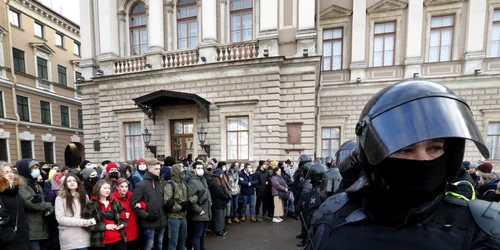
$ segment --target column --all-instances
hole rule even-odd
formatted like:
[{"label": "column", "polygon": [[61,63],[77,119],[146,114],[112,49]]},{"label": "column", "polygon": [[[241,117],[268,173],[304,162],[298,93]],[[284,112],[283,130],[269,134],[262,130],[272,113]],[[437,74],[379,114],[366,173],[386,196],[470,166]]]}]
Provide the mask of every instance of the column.
[{"label": "column", "polygon": [[115,1],[98,1],[99,28],[100,46],[100,52],[98,56],[98,60],[107,60],[116,58],[119,54],[119,47],[115,45],[118,40],[119,42],[118,32],[117,5]]},{"label": "column", "polygon": [[199,49],[200,60],[199,63],[204,63],[201,58],[203,57],[206,59],[206,63],[215,62],[217,58],[216,43],[217,45],[217,29],[216,0],[202,0],[202,11],[201,15],[202,31],[202,38],[201,42],[198,47]]},{"label": "column", "polygon": [[259,42],[259,57],[264,57],[263,53],[266,48],[268,51],[268,56],[279,56],[278,33],[278,0],[265,0],[260,2],[260,24],[259,31],[257,39]]},{"label": "column", "polygon": [[95,42],[94,25],[95,24],[91,21],[96,19],[94,19],[93,5],[93,0],[80,0],[80,21],[82,25],[80,27],[80,33],[81,37],[86,39],[81,39],[80,49],[81,55],[80,65],[82,76],[87,80],[94,76],[97,66],[95,58],[96,54],[94,43]]},{"label": "column", "polygon": [[466,47],[464,67],[464,75],[473,74],[475,69],[482,69],[483,60],[485,56],[484,42],[485,36],[485,24],[487,8],[487,1],[469,1],[468,5],[467,22],[467,28]]},{"label": "column", "polygon": [[147,25],[148,31],[148,52],[159,52],[157,51],[164,52],[164,25],[163,0],[149,0],[148,11],[149,9],[149,16]]},{"label": "column", "polygon": [[127,54],[127,48],[129,45],[127,37],[127,29],[128,29],[126,21],[127,17],[127,13],[123,10],[122,10],[118,12],[119,22],[119,27],[120,47],[120,56],[126,56]]},{"label": "column", "polygon": [[407,32],[406,44],[405,65],[405,78],[412,78],[414,73],[421,73],[421,64],[423,63],[422,48],[423,21],[423,0],[410,0],[408,7],[408,15],[407,24],[408,22],[407,30],[412,32]]},{"label": "column", "polygon": [[228,43],[229,41],[229,39],[227,39],[227,35],[228,31],[227,26],[228,20],[227,18],[229,10],[228,9],[228,0],[221,0],[220,3],[220,27],[220,42],[223,43]]},{"label": "column", "polygon": [[366,60],[365,56],[366,48],[366,0],[354,0],[353,2],[352,37],[351,62],[350,66],[351,72],[351,81],[356,81],[357,78],[364,79],[365,77]]},{"label": "column", "polygon": [[6,30],[0,27],[0,78],[7,78],[6,73],[5,75],[5,70],[4,68],[6,67],[4,58],[3,41],[3,35],[7,33]]},{"label": "column", "polygon": [[315,6],[316,0],[298,0],[298,30],[296,35],[297,45],[297,52],[296,56],[303,56],[304,49],[307,49],[309,57],[316,55],[316,38],[317,34],[315,24]]},{"label": "column", "polygon": [[174,5],[174,3],[170,1],[165,3],[167,14],[166,12],[167,24],[167,33],[168,31],[167,38],[167,51],[171,51],[174,50],[174,41],[175,43],[174,37],[174,33],[176,29],[175,29],[173,20],[174,16],[175,3]]}]

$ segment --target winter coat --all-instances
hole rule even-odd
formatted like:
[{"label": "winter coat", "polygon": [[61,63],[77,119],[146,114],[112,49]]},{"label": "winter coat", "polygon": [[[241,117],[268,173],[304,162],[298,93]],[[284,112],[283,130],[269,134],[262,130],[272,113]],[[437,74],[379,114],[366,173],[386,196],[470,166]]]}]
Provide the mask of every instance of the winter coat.
[{"label": "winter coat", "polygon": [[[131,198],[130,205],[133,209],[140,219],[141,225],[143,229],[161,229],[167,227],[167,219],[166,215],[163,210],[164,187],[165,183],[160,181],[159,177],[147,171],[144,175],[144,180],[137,185],[133,193]],[[135,204],[141,202],[141,201],[147,204],[146,209],[140,208],[135,207]],[[148,220],[147,218],[150,213],[156,215],[159,219],[152,221]]]},{"label": "winter coat", "polygon": [[135,171],[133,176],[132,178],[132,182],[131,182],[134,187],[134,190],[137,185],[137,184],[143,180],[143,173],[142,175],[138,169],[137,171]]},{"label": "winter coat", "polygon": [[271,178],[272,194],[273,198],[275,196],[279,196],[279,193],[282,192],[287,192],[286,190],[288,187],[282,177],[278,175],[276,175]]},{"label": "winter coat", "polygon": [[82,212],[80,202],[78,198],[78,192],[73,199],[74,203],[73,207],[74,215],[72,215],[70,211],[66,206],[66,199],[67,195],[64,191],[60,191],[58,196],[55,201],[55,215],[58,223],[60,248],[62,250],[66,250],[81,248],[85,248],[90,247],[90,233],[83,226],[84,219],[81,216]]},{"label": "winter coat", "polygon": [[160,170],[160,175],[163,181],[164,180],[171,180],[172,176],[171,178],[171,166],[163,166]]},{"label": "winter coat", "polygon": [[[92,197],[90,201],[86,205],[84,210],[83,219],[95,219],[96,224],[89,227],[91,236],[91,247],[103,247],[107,244],[110,244],[122,240],[127,241],[126,235],[125,228],[119,229],[117,236],[117,231],[113,230],[106,230],[106,225],[109,224],[121,225],[122,224],[126,227],[127,225],[127,221],[125,217],[123,217],[123,212],[127,212],[125,210],[117,200],[112,197],[109,199],[109,203],[108,208],[104,208],[104,204],[98,201],[96,197]],[[108,220],[103,217],[103,211],[114,211],[114,220]]]},{"label": "winter coat", "polygon": [[212,197],[213,207],[214,208],[221,209],[226,208],[227,204],[231,199],[230,193],[225,189],[224,185],[225,185],[223,180],[221,177],[213,175],[212,177],[212,181],[209,188],[210,188],[210,193]]},{"label": "winter coat", "polygon": [[[19,194],[19,190],[20,186],[24,185],[23,181],[17,176],[15,176],[13,185],[11,187],[8,180],[0,174],[0,196],[1,204],[0,206],[6,209],[10,212],[10,218],[6,225],[0,226],[0,237],[0,244],[2,250],[26,250],[30,248],[29,241],[29,235],[26,216],[25,217],[24,203],[22,198]],[[2,239],[8,235],[12,235],[12,231],[16,225],[16,217],[17,219],[17,231],[14,236],[13,240],[7,242]]]},{"label": "winter coat", "polygon": [[[249,175],[242,170],[241,169],[239,176],[239,177],[243,179],[244,180],[239,180],[239,185],[241,186],[240,193],[242,195],[254,195],[254,189],[258,184],[259,183],[258,180],[255,180],[252,175]],[[249,187],[249,183],[251,184]]]},{"label": "winter coat", "polygon": [[32,159],[23,159],[18,164],[18,170],[19,176],[25,184],[19,188],[19,193],[24,202],[26,220],[28,224],[30,241],[35,240],[44,240],[48,239],[48,225],[45,213],[49,212],[54,208],[50,202],[46,202],[42,188],[35,182],[30,173],[29,164]]},{"label": "winter coat", "polygon": [[283,171],[281,171],[281,176],[289,188],[292,188],[294,184],[293,180],[290,175],[289,175]]},{"label": "winter coat", "polygon": [[171,178],[172,176],[171,182],[176,190],[172,190],[172,186],[170,183],[166,183],[164,189],[164,202],[166,202],[173,199],[174,205],[171,211],[169,211],[167,215],[169,218],[182,219],[186,217],[186,210],[182,210],[181,203],[182,203],[188,200],[187,185],[184,180],[184,176],[185,176],[183,167],[181,164],[177,164],[171,167]]},{"label": "winter coat", "polygon": [[[193,174],[188,177],[188,195],[189,199],[192,203],[191,211],[191,221],[210,221],[212,218],[212,212],[211,210],[212,200],[209,188],[205,178]],[[202,211],[206,212],[202,215],[199,215]]]},{"label": "winter coat", "polygon": [[228,171],[229,183],[231,191],[231,195],[238,195],[240,194],[239,175],[237,168],[232,168]]},{"label": "winter coat", "polygon": [[[127,241],[131,241],[136,240],[139,236],[139,225],[138,218],[136,214],[130,206],[130,201],[132,196],[132,192],[128,191],[124,198],[120,196],[117,189],[112,195],[112,196],[115,200],[119,201],[122,206],[125,210],[125,211],[129,213],[128,222],[127,226],[125,228],[126,235]],[[122,214],[122,217],[126,218],[126,214]]]},{"label": "winter coat", "polygon": [[[269,172],[266,170],[262,170],[259,168],[256,173],[255,172],[254,178],[258,180],[258,183],[256,187],[256,195],[259,196],[263,197],[267,197],[269,196],[269,192],[270,182],[269,184],[270,177]],[[267,185],[266,183],[267,181]]]}]

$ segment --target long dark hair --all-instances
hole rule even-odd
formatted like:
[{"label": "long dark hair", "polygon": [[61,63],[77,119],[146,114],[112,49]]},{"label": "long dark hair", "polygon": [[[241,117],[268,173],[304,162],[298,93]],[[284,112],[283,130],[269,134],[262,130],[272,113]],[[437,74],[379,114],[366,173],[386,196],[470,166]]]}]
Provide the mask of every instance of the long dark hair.
[{"label": "long dark hair", "polygon": [[277,175],[278,170],[281,170],[281,168],[277,167],[275,168],[273,168],[272,171],[272,173],[273,171],[272,176],[277,176],[278,174]]},{"label": "long dark hair", "polygon": [[87,201],[86,194],[82,181],[74,174],[70,173],[66,175],[66,176],[63,183],[63,187],[62,187],[65,193],[66,203],[66,207],[70,212],[72,216],[75,216],[73,207],[74,203],[74,197],[69,189],[67,185],[68,178],[71,177],[75,179],[77,183],[77,188],[76,190],[78,194],[78,199],[80,203],[80,216],[83,216],[83,213],[86,202]]}]

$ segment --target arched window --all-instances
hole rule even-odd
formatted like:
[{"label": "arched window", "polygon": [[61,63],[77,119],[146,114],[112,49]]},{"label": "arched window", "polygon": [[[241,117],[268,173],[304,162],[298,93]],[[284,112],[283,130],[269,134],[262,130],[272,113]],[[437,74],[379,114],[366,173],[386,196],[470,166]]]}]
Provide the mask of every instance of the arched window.
[{"label": "arched window", "polygon": [[147,48],[148,44],[147,39],[147,21],[145,7],[144,3],[138,2],[132,6],[129,16],[130,16],[130,25],[131,47],[131,54],[132,56],[136,55],[140,55],[147,52]]},{"label": "arched window", "polygon": [[197,9],[196,0],[178,0],[177,17],[178,35],[177,33],[178,40],[178,48],[180,49],[195,48],[198,44],[198,34],[197,13]]},{"label": "arched window", "polygon": [[231,17],[231,42],[238,42],[252,40],[253,38],[253,5],[252,0],[232,0],[231,3],[230,15]]}]

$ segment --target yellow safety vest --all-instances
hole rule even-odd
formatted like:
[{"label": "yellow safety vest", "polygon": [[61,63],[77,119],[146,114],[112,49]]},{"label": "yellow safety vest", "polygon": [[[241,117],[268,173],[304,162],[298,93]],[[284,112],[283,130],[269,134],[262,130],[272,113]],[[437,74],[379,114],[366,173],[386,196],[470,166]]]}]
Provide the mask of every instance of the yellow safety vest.
[{"label": "yellow safety vest", "polygon": [[453,192],[449,191],[444,194],[447,195],[460,199],[468,201],[477,199],[476,198],[476,196],[474,186],[470,182],[466,180],[461,180],[463,181],[459,181],[451,184],[458,186],[458,184],[463,183],[467,183],[471,186],[472,190],[472,199],[468,199],[468,198],[460,194]]}]

